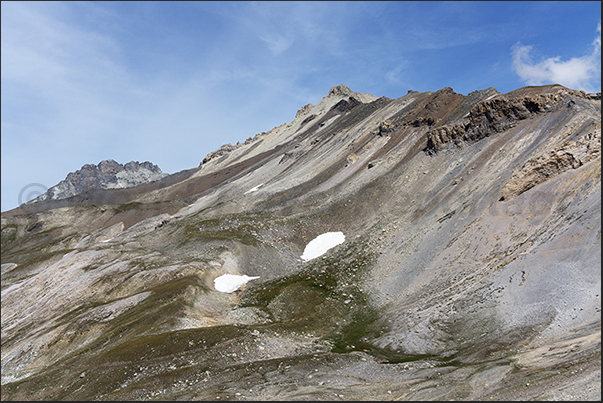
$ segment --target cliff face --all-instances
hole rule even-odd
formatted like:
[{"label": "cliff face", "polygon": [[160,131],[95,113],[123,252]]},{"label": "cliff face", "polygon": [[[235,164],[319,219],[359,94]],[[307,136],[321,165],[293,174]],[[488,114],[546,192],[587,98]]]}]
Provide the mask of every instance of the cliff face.
[{"label": "cliff face", "polygon": [[[90,190],[70,198],[28,204],[2,214],[2,399],[221,400],[227,399],[396,400],[600,400],[601,94],[586,94],[559,86],[526,87],[503,95],[491,87],[462,96],[449,88],[423,93],[412,91],[396,100],[359,93],[339,84],[316,104],[301,107],[293,121],[206,155],[199,167],[130,188]],[[103,169],[112,176],[111,163]]]},{"label": "cliff face", "polygon": [[132,161],[123,165],[113,160],[103,160],[98,165],[88,164],[84,165],[81,169],[68,174],[65,180],[52,187],[45,193],[30,202],[36,202],[48,200],[59,200],[69,198],[86,191],[92,191],[101,189],[124,188],[132,187],[141,184],[159,180],[166,176],[159,167],[149,162],[140,163],[136,161]]},{"label": "cliff face", "polygon": [[506,95],[496,94],[473,106],[465,117],[459,122],[434,128],[427,135],[428,139],[427,151],[436,152],[443,147],[451,143],[458,145],[462,142],[477,141],[492,134],[499,133],[513,127],[523,120],[531,117],[536,114],[547,112],[554,108],[572,107],[576,102],[571,98],[592,99],[591,95],[581,92],[569,90],[561,86],[554,86],[548,91],[541,94],[522,91],[516,91]]}]

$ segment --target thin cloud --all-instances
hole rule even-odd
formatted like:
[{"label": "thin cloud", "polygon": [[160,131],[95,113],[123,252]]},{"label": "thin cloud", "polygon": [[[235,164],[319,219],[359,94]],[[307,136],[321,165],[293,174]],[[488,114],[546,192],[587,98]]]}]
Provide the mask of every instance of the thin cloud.
[{"label": "thin cloud", "polygon": [[385,77],[387,81],[393,84],[403,84],[404,82],[402,79],[402,74],[408,67],[408,63],[404,62],[403,62],[399,64],[398,64],[392,69],[388,71],[385,75]]},{"label": "thin cloud", "polygon": [[260,37],[260,39],[264,41],[267,45],[270,50],[275,54],[279,54],[286,50],[290,47],[293,42],[279,34],[268,34]]},{"label": "thin cloud", "polygon": [[552,83],[560,84],[573,89],[578,89],[590,92],[600,91],[601,61],[601,25],[599,21],[597,29],[598,35],[592,43],[593,49],[591,53],[581,57],[576,57],[563,61],[560,56],[547,58],[537,63],[533,62],[531,57],[532,47],[522,45],[518,42],[512,48],[513,69],[520,79],[529,85],[540,85]]}]

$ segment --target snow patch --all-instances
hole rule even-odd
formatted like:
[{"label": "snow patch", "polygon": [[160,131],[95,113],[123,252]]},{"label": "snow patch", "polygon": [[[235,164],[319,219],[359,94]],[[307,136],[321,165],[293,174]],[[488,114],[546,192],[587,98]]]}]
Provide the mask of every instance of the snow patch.
[{"label": "snow patch", "polygon": [[342,232],[328,232],[318,236],[314,239],[308,243],[301,257],[302,260],[307,261],[320,256],[327,252],[330,249],[344,242],[346,238]]},{"label": "snow patch", "polygon": [[245,192],[244,194],[246,194],[257,191],[262,185],[263,187],[263,183],[260,184]]},{"label": "snow patch", "polygon": [[259,276],[236,275],[230,274],[224,274],[214,279],[214,286],[217,291],[228,293],[232,293],[251,280],[259,278]]}]

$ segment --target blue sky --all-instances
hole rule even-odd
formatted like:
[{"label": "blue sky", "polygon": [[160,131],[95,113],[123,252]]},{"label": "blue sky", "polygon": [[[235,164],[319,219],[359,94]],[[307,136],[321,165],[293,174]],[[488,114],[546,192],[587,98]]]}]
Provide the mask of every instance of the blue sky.
[{"label": "blue sky", "polygon": [[229,142],[233,144],[292,120],[297,110],[306,104],[319,102],[331,87],[343,83],[355,91],[398,99],[410,90],[433,91],[449,86],[462,95],[492,86],[504,93],[524,86],[557,83],[589,92],[600,91],[600,1],[425,2],[318,2],[41,2],[1,1],[1,211],[5,211],[33,197],[85,165],[111,158],[121,163],[151,161],[169,174],[198,166],[206,154]]}]

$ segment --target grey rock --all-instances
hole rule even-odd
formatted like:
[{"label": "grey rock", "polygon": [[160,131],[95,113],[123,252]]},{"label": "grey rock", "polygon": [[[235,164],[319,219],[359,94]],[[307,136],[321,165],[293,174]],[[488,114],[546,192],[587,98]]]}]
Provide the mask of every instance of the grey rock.
[{"label": "grey rock", "polygon": [[168,175],[161,171],[159,167],[149,162],[140,163],[137,161],[132,161],[123,165],[111,159],[101,161],[98,165],[86,164],[79,170],[69,173],[65,179],[47,190],[47,192],[28,202],[33,203],[46,200],[58,200],[68,198],[89,190],[121,188],[127,188],[154,181],[161,179]]}]

